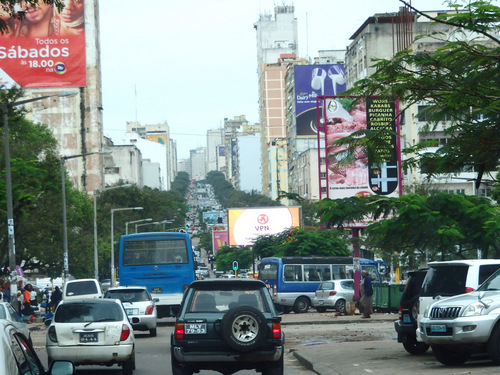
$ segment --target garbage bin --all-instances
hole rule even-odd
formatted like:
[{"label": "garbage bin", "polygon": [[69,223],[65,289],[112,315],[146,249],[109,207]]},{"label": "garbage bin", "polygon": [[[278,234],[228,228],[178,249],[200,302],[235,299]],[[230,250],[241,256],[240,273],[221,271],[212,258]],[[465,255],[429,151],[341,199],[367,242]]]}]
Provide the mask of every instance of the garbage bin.
[{"label": "garbage bin", "polygon": [[373,288],[374,292],[373,299],[373,305],[374,309],[381,310],[387,310],[389,307],[389,284],[385,283],[372,283]]},{"label": "garbage bin", "polygon": [[401,299],[405,285],[403,284],[389,284],[389,307],[391,311],[398,311],[399,309]]}]

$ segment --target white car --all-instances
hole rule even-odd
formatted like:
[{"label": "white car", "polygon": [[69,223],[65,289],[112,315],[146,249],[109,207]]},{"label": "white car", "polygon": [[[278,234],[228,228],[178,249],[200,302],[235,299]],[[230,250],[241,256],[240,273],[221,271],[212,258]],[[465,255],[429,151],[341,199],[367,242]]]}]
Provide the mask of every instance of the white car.
[{"label": "white car", "polygon": [[346,313],[347,302],[353,302],[354,292],[354,279],[340,279],[336,280],[322,281],[315,293],[312,303],[313,307],[319,312],[325,312],[327,308],[334,309],[341,313]]},{"label": "white car", "polygon": [[66,282],[63,287],[63,292],[62,299],[65,300],[75,299],[90,298],[102,298],[103,296],[101,286],[97,280],[93,279],[78,279],[72,280]]},{"label": "white car", "polygon": [[157,334],[157,312],[156,303],[160,300],[157,298],[152,298],[151,295],[146,287],[130,286],[131,287],[121,286],[119,287],[111,288],[105,293],[105,298],[121,299],[128,316],[132,323],[134,330],[143,331],[150,331],[150,336],[155,337]]},{"label": "white car", "polygon": [[30,335],[30,331],[27,325],[18,312],[12,307],[10,303],[6,302],[0,302],[0,319],[5,319],[9,321],[27,337],[31,341]]},{"label": "white car", "polygon": [[47,330],[46,345],[49,364],[57,360],[70,360],[76,365],[96,365],[109,366],[117,364],[122,367],[122,374],[131,375],[135,367],[135,339],[132,325],[129,320],[121,301],[117,299],[93,299],[63,300],[58,306]]},{"label": "white car", "polygon": [[29,339],[9,321],[5,320],[0,320],[0,374],[11,375],[37,374],[42,375],[71,375],[75,374],[75,368],[74,364],[68,361],[56,361],[51,364],[49,371],[45,369],[33,347]]}]

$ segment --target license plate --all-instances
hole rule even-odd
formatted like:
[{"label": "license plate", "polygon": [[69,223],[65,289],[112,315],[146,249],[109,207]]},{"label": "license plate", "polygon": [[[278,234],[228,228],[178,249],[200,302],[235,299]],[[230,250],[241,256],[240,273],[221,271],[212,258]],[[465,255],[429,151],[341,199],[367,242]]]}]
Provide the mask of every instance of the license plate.
[{"label": "license plate", "polygon": [[207,332],[207,328],[206,323],[185,323],[185,334],[206,334]]},{"label": "license plate", "polygon": [[446,332],[446,325],[431,325],[430,328],[431,332],[438,333],[442,333]]},{"label": "license plate", "polygon": [[162,293],[162,288],[160,287],[154,287],[156,288],[152,288],[151,292],[154,293]]},{"label": "license plate", "polygon": [[324,305],[324,301],[323,300],[319,300],[319,305]]},{"label": "license plate", "polygon": [[81,343],[85,343],[98,342],[98,333],[94,332],[91,332],[87,333],[80,333],[80,341]]},{"label": "license plate", "polygon": [[126,309],[127,315],[137,315],[138,313],[138,309]]},{"label": "license plate", "polygon": [[409,315],[408,314],[404,314],[403,317],[403,322],[406,323],[411,323],[411,319]]}]

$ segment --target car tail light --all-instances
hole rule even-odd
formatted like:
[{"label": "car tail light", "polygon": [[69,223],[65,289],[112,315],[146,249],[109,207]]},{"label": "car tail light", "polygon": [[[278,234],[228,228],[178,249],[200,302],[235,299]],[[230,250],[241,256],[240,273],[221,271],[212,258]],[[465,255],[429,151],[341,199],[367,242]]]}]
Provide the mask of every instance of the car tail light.
[{"label": "car tail light", "polygon": [[184,324],[182,323],[176,323],[175,328],[175,335],[176,339],[181,340],[185,339],[184,338]]},{"label": "car tail light", "polygon": [[147,306],[147,307],[145,311],[145,315],[152,315],[154,310],[154,305],[151,305]]},{"label": "car tail light", "polygon": [[275,339],[281,339],[281,326],[280,322],[273,322],[272,325],[272,338]]},{"label": "car tail light", "polygon": [[337,291],[330,291],[329,295],[332,296],[336,295],[337,293]]},{"label": "car tail light", "polygon": [[274,285],[273,290],[273,295],[275,299],[277,296],[277,287],[278,286]]},{"label": "car tail light", "polygon": [[51,326],[48,331],[48,335],[49,339],[53,342],[57,342],[57,336],[55,326]]},{"label": "car tail light", "polygon": [[469,293],[475,291],[475,289],[470,287],[466,287],[465,289],[465,293]]},{"label": "car tail light", "polygon": [[122,326],[121,336],[120,337],[120,341],[124,341],[127,340],[130,335],[130,329],[128,325],[124,324]]},{"label": "car tail light", "polygon": [[402,305],[400,305],[399,310],[399,320],[403,320],[402,307]]}]

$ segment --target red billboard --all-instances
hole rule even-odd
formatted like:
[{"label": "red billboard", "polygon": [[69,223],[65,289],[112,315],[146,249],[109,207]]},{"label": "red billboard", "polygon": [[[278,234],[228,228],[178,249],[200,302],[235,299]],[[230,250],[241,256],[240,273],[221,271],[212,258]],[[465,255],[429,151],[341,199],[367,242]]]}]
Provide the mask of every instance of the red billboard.
[{"label": "red billboard", "polygon": [[0,35],[0,84],[11,86],[15,85],[25,88],[68,87],[80,87],[86,85],[85,35],[84,12],[84,1],[66,0],[64,9],[59,12],[54,6],[40,1],[38,5],[34,6],[21,2],[13,16],[2,13],[2,17],[7,24],[9,32]]}]

